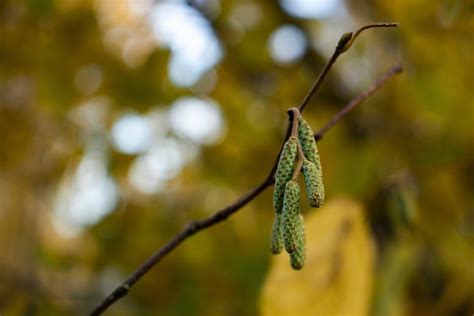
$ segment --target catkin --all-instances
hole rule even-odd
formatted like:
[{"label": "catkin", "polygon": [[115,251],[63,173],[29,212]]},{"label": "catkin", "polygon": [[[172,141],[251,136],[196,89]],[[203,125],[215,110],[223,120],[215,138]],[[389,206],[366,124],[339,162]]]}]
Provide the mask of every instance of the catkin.
[{"label": "catkin", "polygon": [[320,161],[318,149],[316,143],[313,132],[309,124],[300,116],[298,123],[298,137],[304,154],[306,158],[320,168]]},{"label": "catkin", "polygon": [[284,241],[285,249],[288,253],[292,253],[295,249],[297,245],[298,237],[298,229],[300,201],[300,190],[299,185],[294,181],[292,180],[287,183],[284,194],[283,211],[283,237]]},{"label": "catkin", "polygon": [[318,169],[313,163],[306,159],[305,159],[303,163],[303,173],[304,179],[308,200],[311,207],[315,207],[319,208],[323,204],[324,200],[325,192],[322,178],[322,174],[321,169]]},{"label": "catkin", "polygon": [[299,213],[297,224],[297,244],[295,249],[290,255],[290,263],[292,268],[296,270],[301,270],[304,265],[304,264],[306,256],[305,250],[306,252],[305,245],[305,232],[304,227],[303,216]]},{"label": "catkin", "polygon": [[303,171],[305,179],[305,183],[310,204],[313,207],[320,207],[324,201],[324,188],[322,176],[322,171],[319,154],[313,132],[309,124],[304,119],[300,117],[298,127],[298,136],[301,147],[306,159],[314,165],[314,167],[305,162],[303,166]]},{"label": "catkin", "polygon": [[286,184],[291,180],[293,173],[294,169],[294,165],[297,153],[298,139],[292,136],[287,141],[284,146],[280,156],[276,172],[275,173],[275,181],[273,199],[273,205],[276,212],[280,214],[282,211],[284,194]]},{"label": "catkin", "polygon": [[272,254],[278,254],[282,251],[283,247],[282,228],[282,215],[277,213],[276,212],[274,219],[272,227],[271,236],[271,240],[270,249]]}]

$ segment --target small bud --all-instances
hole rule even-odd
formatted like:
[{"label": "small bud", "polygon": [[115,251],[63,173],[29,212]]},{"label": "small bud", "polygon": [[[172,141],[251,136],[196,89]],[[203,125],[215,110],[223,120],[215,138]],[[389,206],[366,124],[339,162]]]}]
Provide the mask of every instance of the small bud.
[{"label": "small bud", "polygon": [[277,213],[276,212],[272,227],[271,236],[271,240],[270,249],[273,255],[274,254],[278,254],[282,251],[283,247],[282,228],[282,215]]},{"label": "small bud", "polygon": [[303,163],[303,172],[308,201],[311,207],[315,207],[319,208],[323,204],[324,200],[325,192],[322,178],[322,174],[321,169],[318,169],[313,163],[306,159],[305,159]]},{"label": "small bud", "polygon": [[289,253],[293,252],[296,247],[297,242],[298,238],[298,223],[299,219],[300,199],[300,190],[299,185],[294,181],[292,180],[287,183],[284,196],[283,209],[283,237],[285,246],[285,250]]},{"label": "small bud", "polygon": [[281,153],[278,164],[275,174],[275,181],[273,199],[273,205],[276,212],[277,213],[281,214],[283,205],[283,201],[285,189],[286,184],[291,180],[293,174],[294,168],[297,152],[298,141],[296,137],[290,137],[285,144]]},{"label": "small bud", "polygon": [[337,45],[337,50],[341,51],[342,52],[346,51],[350,46],[349,42],[351,41],[353,34],[352,32],[347,32],[349,33],[344,33],[339,40],[338,44]]}]

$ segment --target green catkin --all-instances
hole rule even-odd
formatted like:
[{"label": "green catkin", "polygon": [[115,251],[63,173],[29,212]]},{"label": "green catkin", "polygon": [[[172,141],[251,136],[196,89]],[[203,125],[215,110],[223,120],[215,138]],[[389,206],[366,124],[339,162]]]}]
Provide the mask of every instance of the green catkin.
[{"label": "green catkin", "polygon": [[300,117],[298,127],[298,136],[304,156],[314,165],[314,167],[305,162],[303,166],[303,171],[305,179],[305,182],[309,200],[312,207],[320,207],[324,201],[324,188],[322,176],[322,171],[319,154],[313,132],[309,124],[304,119]]},{"label": "green catkin", "polygon": [[295,249],[297,245],[298,237],[298,231],[297,229],[299,220],[300,198],[300,190],[299,185],[294,181],[292,180],[287,183],[284,194],[282,221],[283,233],[283,237],[284,241],[285,249],[288,253],[292,253]]},{"label": "green catkin", "polygon": [[275,174],[275,181],[273,197],[273,205],[276,212],[277,213],[281,214],[283,206],[283,200],[285,191],[285,187],[287,183],[291,180],[293,174],[295,161],[296,159],[298,144],[297,138],[292,136],[287,141],[284,146],[280,156],[277,168]]},{"label": "green catkin", "polygon": [[322,178],[322,174],[321,169],[318,169],[313,163],[306,159],[305,159],[303,163],[303,171],[304,179],[308,200],[311,207],[315,207],[319,208],[323,204],[324,200],[325,192]]},{"label": "green catkin", "polygon": [[309,124],[300,116],[298,123],[298,137],[305,157],[319,168],[320,168],[320,161],[318,149],[315,141],[313,132]]},{"label": "green catkin", "polygon": [[270,249],[272,254],[278,254],[282,251],[283,247],[282,228],[282,215],[277,213],[276,212],[274,219],[272,227],[271,236],[271,240]]},{"label": "green catkin", "polygon": [[296,270],[301,270],[304,265],[305,260],[306,256],[305,241],[305,233],[304,226],[303,217],[300,213],[298,217],[297,228],[297,237],[298,237],[297,241],[297,245],[295,249],[290,255],[290,263],[292,268]]}]

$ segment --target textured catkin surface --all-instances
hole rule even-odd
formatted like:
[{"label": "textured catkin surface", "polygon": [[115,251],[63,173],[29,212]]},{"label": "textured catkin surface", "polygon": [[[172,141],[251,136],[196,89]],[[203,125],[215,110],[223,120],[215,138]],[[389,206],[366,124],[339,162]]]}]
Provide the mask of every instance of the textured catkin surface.
[{"label": "textured catkin surface", "polygon": [[271,236],[270,249],[272,254],[276,254],[280,253],[283,249],[283,242],[282,221],[282,215],[277,213],[275,213],[275,215],[272,227]]},{"label": "textured catkin surface", "polygon": [[300,190],[299,185],[294,181],[292,180],[287,183],[284,195],[283,210],[283,235],[285,247],[285,250],[289,253],[293,252],[297,246],[298,234],[297,225],[298,227],[300,204]]},{"label": "textured catkin surface", "polygon": [[296,247],[294,251],[290,255],[290,264],[293,269],[298,270],[303,268],[306,256],[305,234],[304,223],[304,218],[300,213],[298,216],[297,225],[296,229],[297,233]]},{"label": "textured catkin surface", "polygon": [[302,149],[304,154],[306,158],[314,164],[317,168],[321,169],[318,149],[314,137],[313,131],[308,123],[304,119],[300,117],[298,121],[298,138],[301,144]]},{"label": "textured catkin surface", "polygon": [[273,199],[273,204],[274,208],[277,213],[281,213],[283,206],[283,200],[285,189],[285,187],[288,182],[292,178],[297,152],[298,141],[296,137],[290,137],[285,144],[279,159],[278,166],[275,175],[275,181]]},{"label": "textured catkin surface", "polygon": [[313,163],[306,159],[305,158],[303,165],[303,172],[308,201],[311,207],[320,207],[324,202],[325,193],[324,188],[321,169],[318,169]]},{"label": "textured catkin surface", "polygon": [[301,117],[298,120],[298,139],[300,140],[301,146],[304,154],[308,160],[315,164],[315,166],[320,168],[319,155],[318,148],[314,139],[314,135],[310,125]]}]

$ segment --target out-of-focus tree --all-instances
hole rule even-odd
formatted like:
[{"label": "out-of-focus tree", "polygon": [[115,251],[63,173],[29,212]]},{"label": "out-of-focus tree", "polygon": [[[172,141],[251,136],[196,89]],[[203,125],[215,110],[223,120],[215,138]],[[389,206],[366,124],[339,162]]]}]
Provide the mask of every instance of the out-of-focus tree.
[{"label": "out-of-focus tree", "polygon": [[[4,0],[0,2],[0,280],[0,314],[80,315],[90,311],[114,286],[191,219],[204,217],[237,198],[265,176],[278,150],[286,122],[285,110],[301,100],[342,34],[369,22],[400,21],[398,31],[367,32],[335,65],[316,100],[306,109],[305,118],[317,129],[348,100],[366,87],[395,61],[402,61],[406,73],[374,96],[330,132],[320,146],[328,203],[340,196],[350,196],[364,234],[363,245],[356,242],[362,237],[353,230],[345,245],[375,265],[367,278],[372,292],[365,315],[470,315],[474,309],[474,239],[474,102],[473,93],[474,7],[470,1],[341,1],[233,1],[71,0]],[[320,273],[317,263],[300,272],[289,272],[290,267],[270,260],[268,241],[272,218],[271,195],[268,191],[227,222],[190,239],[139,282],[129,295],[110,309],[109,315],[250,315],[265,311],[264,298],[279,272],[300,289],[301,273]],[[308,252],[321,252],[320,235],[308,236]],[[340,275],[346,275],[349,264],[357,271],[358,259],[348,255]],[[311,220],[328,216],[333,223],[330,206],[319,214],[307,214]],[[337,284],[328,285],[337,300],[346,300]],[[274,300],[289,299],[284,290],[274,291]],[[374,244],[373,253],[366,249],[368,241]]]}]

